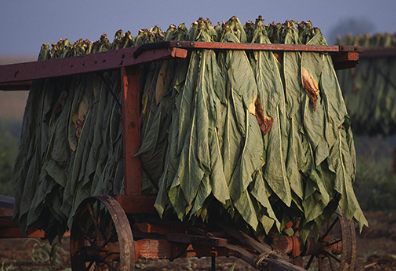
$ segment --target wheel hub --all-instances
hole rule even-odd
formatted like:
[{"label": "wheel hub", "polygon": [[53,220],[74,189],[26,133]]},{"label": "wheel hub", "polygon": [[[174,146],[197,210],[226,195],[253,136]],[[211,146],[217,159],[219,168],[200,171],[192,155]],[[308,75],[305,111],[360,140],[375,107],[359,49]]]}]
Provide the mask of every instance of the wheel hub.
[{"label": "wheel hub", "polygon": [[101,259],[100,251],[98,247],[95,245],[91,245],[93,246],[85,246],[81,248],[80,252],[80,256],[82,260],[86,262],[93,261],[100,261]]}]

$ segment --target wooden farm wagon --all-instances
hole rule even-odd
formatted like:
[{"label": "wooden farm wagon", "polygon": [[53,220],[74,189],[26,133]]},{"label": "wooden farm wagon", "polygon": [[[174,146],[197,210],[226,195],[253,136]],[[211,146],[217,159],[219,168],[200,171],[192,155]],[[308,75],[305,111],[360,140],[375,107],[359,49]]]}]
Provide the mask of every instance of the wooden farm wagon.
[{"label": "wooden farm wagon", "polygon": [[[134,157],[140,146],[139,72],[138,65],[160,60],[179,58],[186,58],[189,50],[209,49],[214,50],[251,50],[322,52],[328,52],[332,57],[335,69],[344,69],[356,66],[362,48],[353,46],[299,45],[230,43],[208,42],[172,41],[147,44],[136,47],[77,57],[0,66],[0,89],[5,91],[20,90],[28,90],[33,80],[91,73],[108,70],[121,69],[123,143],[124,189],[125,193],[112,196],[105,195],[86,198],[80,205],[75,215],[70,233],[71,250],[70,255],[73,270],[111,270],[134,270],[136,261],[140,259],[151,259],[156,258],[173,260],[179,257],[212,257],[212,270],[215,270],[215,259],[219,256],[235,256],[261,270],[302,270],[310,267],[314,259],[318,259],[318,269],[323,270],[325,263],[333,270],[353,270],[356,256],[355,228],[353,221],[349,221],[343,216],[337,216],[328,223],[317,241],[310,236],[304,244],[296,231],[293,236],[272,236],[260,241],[228,225],[220,223],[216,225],[175,221],[148,221],[137,223],[131,222],[130,215],[139,214],[158,214],[154,207],[155,195],[147,196],[141,194],[141,166],[139,158]],[[12,223],[13,206],[14,202],[12,197],[0,196],[0,234],[1,238],[24,237],[17,225]],[[44,237],[44,233],[38,229],[32,228],[28,232],[28,237]],[[289,227],[297,228],[299,226],[290,224]]]}]

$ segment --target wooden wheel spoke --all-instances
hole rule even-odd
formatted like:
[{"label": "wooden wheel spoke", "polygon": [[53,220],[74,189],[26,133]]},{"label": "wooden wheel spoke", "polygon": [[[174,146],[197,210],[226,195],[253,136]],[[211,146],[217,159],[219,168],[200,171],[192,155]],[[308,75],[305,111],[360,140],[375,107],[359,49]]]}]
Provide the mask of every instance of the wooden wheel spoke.
[{"label": "wooden wheel spoke", "polygon": [[87,204],[87,208],[90,214],[90,215],[95,227],[95,235],[94,242],[98,241],[97,240],[99,229],[99,227],[95,218],[94,215],[91,204]]},{"label": "wooden wheel spoke", "polygon": [[315,256],[316,255],[311,255],[311,256],[305,268],[307,271],[309,269],[310,265],[311,265],[313,260]]},{"label": "wooden wheel spoke", "polygon": [[109,239],[107,239],[101,247],[102,249],[104,247],[117,235],[116,232],[112,234]]},{"label": "wooden wheel spoke", "polygon": [[98,228],[97,222],[95,218],[91,204],[87,204],[87,208],[90,214],[91,218],[94,223],[96,228]]},{"label": "wooden wheel spoke", "polygon": [[91,246],[93,243],[91,239],[90,239],[87,233],[80,223],[78,224],[79,228],[83,234],[84,235],[84,239],[88,241],[90,244]]},{"label": "wooden wheel spoke", "polygon": [[324,258],[318,257],[318,265],[319,271],[323,271],[323,264]]},{"label": "wooden wheel spoke", "polygon": [[[101,217],[102,219],[101,210],[101,201],[97,201],[97,209],[96,211],[97,215],[96,215],[98,227],[99,231],[98,229],[98,238],[102,241],[104,240],[103,235],[106,235],[106,232],[102,232],[103,226],[101,229]],[[112,221],[112,219],[109,220]]]},{"label": "wooden wheel spoke", "polygon": [[[87,208],[90,214],[92,220],[95,226],[95,235],[94,242],[96,242],[98,240],[103,240],[102,235],[100,231],[100,218],[99,211],[98,211],[97,210],[96,219],[95,217],[93,209],[91,204],[87,204]],[[100,209],[100,204],[98,200],[97,202],[97,208],[98,210]]]},{"label": "wooden wheel spoke", "polygon": [[319,238],[319,240],[323,240],[330,232],[335,225],[339,219],[338,215],[336,218],[331,225],[331,226],[327,228],[327,230],[324,235]]},{"label": "wooden wheel spoke", "polygon": [[335,214],[325,223],[321,229],[321,232],[325,232],[318,240],[313,242],[318,242],[321,244],[313,244],[312,249],[307,251],[309,252],[307,256],[311,255],[305,269],[307,269],[316,264],[312,264],[314,257],[318,258],[317,266],[318,270],[330,270],[334,271],[349,270],[353,270],[356,259],[356,244],[355,229],[353,220],[348,220],[341,208],[340,209],[340,215]]},{"label": "wooden wheel spoke", "polygon": [[333,265],[332,258],[331,257],[327,257],[330,265],[331,270],[334,271],[335,271],[335,269]]},{"label": "wooden wheel spoke", "polygon": [[105,264],[111,269],[109,270],[114,270],[116,269],[112,266],[111,265],[111,264],[105,261],[104,260],[104,264]]},{"label": "wooden wheel spoke", "polygon": [[135,262],[133,236],[127,216],[121,206],[113,197],[107,196],[96,196],[94,197],[89,197],[83,200],[77,210],[73,222],[71,230],[70,250],[72,255],[71,260],[72,270],[117,270],[135,270]]},{"label": "wooden wheel spoke", "polygon": [[97,223],[99,226],[100,228],[100,218],[101,220],[100,211],[101,207],[100,205],[100,201],[97,201],[97,206],[96,215],[96,219]]},{"label": "wooden wheel spoke", "polygon": [[92,266],[94,262],[95,261],[91,261],[87,268],[85,270],[89,271]]},{"label": "wooden wheel spoke", "polygon": [[323,253],[327,256],[331,257],[332,258],[338,262],[339,262],[340,264],[341,260],[337,258],[337,257],[330,253],[326,251],[323,251]]},{"label": "wooden wheel spoke", "polygon": [[339,239],[335,241],[326,245],[326,246],[330,246],[338,243],[342,241],[342,239]]}]

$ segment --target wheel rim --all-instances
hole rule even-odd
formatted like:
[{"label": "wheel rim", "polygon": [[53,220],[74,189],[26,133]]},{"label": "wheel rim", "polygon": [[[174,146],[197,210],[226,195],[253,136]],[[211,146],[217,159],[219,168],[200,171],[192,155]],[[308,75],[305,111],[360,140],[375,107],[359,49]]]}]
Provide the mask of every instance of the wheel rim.
[{"label": "wheel rim", "polygon": [[[323,234],[319,239],[318,242],[322,242],[323,246],[323,250],[317,255],[311,255],[305,267],[307,270],[315,264],[318,269],[320,271],[324,270],[341,271],[345,271],[354,270],[356,258],[356,236],[354,222],[347,219],[343,211],[341,209],[341,216],[336,215],[335,219],[329,220]],[[315,257],[318,261],[315,263]]]},{"label": "wheel rim", "polygon": [[96,197],[89,197],[83,200],[79,206],[74,217],[72,225],[70,242],[71,264],[73,270],[122,270],[120,271],[134,270],[135,263],[135,259],[133,238],[129,222],[122,208],[115,199],[109,196],[98,196]]}]

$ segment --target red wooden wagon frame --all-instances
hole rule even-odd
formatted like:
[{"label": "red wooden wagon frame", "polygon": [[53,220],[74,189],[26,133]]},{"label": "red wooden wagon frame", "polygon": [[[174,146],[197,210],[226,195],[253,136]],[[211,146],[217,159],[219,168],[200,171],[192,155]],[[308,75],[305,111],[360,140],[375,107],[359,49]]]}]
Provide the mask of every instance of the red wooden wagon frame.
[{"label": "red wooden wagon frame", "polygon": [[[0,66],[0,90],[8,91],[17,90],[29,90],[32,80],[119,69],[121,70],[123,139],[124,195],[88,197],[80,205],[75,215],[70,233],[72,270],[79,270],[114,270],[134,270],[136,260],[157,258],[173,260],[178,257],[212,257],[212,270],[215,270],[215,257],[220,256],[237,256],[260,270],[303,270],[303,257],[307,256],[305,268],[309,267],[314,259],[318,259],[319,270],[323,270],[323,265],[326,259],[332,270],[353,270],[356,256],[355,226],[353,222],[349,221],[343,216],[338,216],[327,225],[319,240],[309,237],[304,245],[297,232],[292,236],[268,236],[267,242],[260,241],[242,232],[223,224],[214,225],[174,221],[130,223],[126,214],[157,214],[154,204],[156,196],[141,195],[141,160],[133,155],[140,149],[139,70],[139,65],[154,61],[178,58],[186,58],[189,50],[211,49],[216,50],[257,50],[329,53],[332,57],[335,69],[345,69],[357,66],[362,47],[352,46],[260,44],[176,41],[144,44],[139,47],[129,48],[83,56]],[[44,237],[44,232],[36,228],[29,229],[27,236],[12,221],[14,198],[0,195],[0,238],[27,237]],[[106,224],[102,213],[96,211],[99,205],[105,206],[108,215]],[[90,219],[94,229],[91,235],[85,227]],[[335,237],[332,233],[337,227],[340,234]],[[290,224],[294,229],[299,226]]]}]

